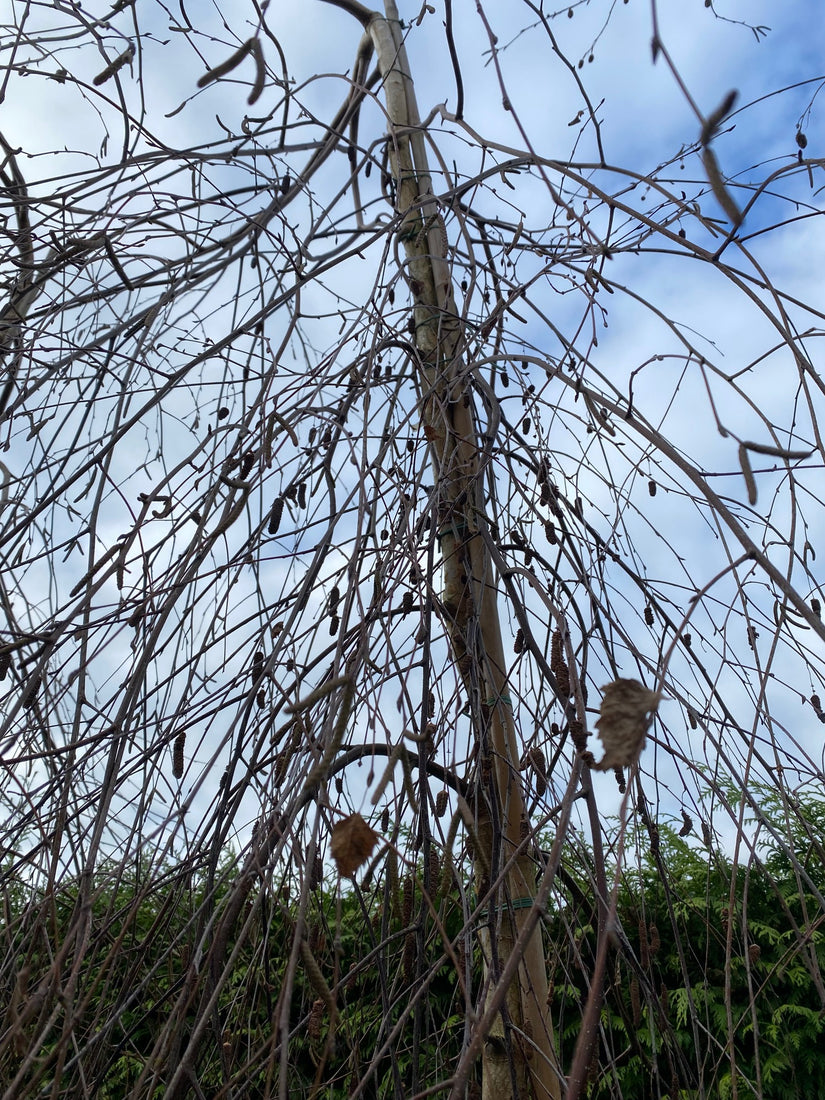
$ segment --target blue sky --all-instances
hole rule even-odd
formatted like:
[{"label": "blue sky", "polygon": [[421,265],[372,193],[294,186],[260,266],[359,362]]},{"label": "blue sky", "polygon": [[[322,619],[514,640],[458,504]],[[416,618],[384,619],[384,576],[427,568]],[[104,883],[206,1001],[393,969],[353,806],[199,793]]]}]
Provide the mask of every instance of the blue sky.
[{"label": "blue sky", "polygon": [[[739,440],[796,447],[816,445],[822,394],[802,382],[775,318],[802,332],[822,328],[822,174],[820,166],[781,175],[755,203],[738,235],[750,254],[729,243],[723,259],[740,273],[733,279],[672,238],[682,228],[689,243],[714,251],[730,229],[697,153],[701,124],[687,97],[706,116],[735,88],[740,96],[712,145],[740,207],[771,172],[795,167],[797,128],[807,135],[806,155],[816,159],[822,144],[825,32],[815,3],[579,3],[545,15],[568,65],[556,55],[533,10],[513,0],[486,3],[483,10],[496,39],[503,88],[490,55],[490,38],[474,4],[453,2],[454,31],[464,85],[466,127],[441,120],[432,132],[446,172],[460,185],[528,145],[547,166],[504,179],[496,172],[471,197],[489,218],[508,223],[519,277],[536,276],[523,319],[507,321],[506,348],[556,360],[564,340],[574,342],[585,382],[613,401],[633,391],[639,409],[708,480],[809,599],[818,589],[818,561],[783,558],[782,538],[819,545],[825,532],[819,456],[791,479],[772,458],[753,459],[760,496],[751,511],[738,457]],[[296,110],[287,151],[273,151],[279,98],[274,78],[253,108],[246,103],[252,58],[223,80],[198,91],[197,79],[248,37],[255,22],[252,5],[199,9],[196,34],[185,34],[177,12],[143,5],[141,54],[116,82],[90,83],[136,34],[129,10],[112,18],[98,48],[61,37],[54,9],[9,6],[29,37],[18,50],[29,68],[7,83],[3,127],[36,198],[73,185],[71,173],[101,167],[101,227],[124,235],[125,266],[133,277],[181,251],[183,237],[161,236],[161,224],[197,236],[242,223],[269,202],[271,180],[299,173],[323,127],[344,96],[361,29],[344,11],[308,1],[271,5],[267,18],[286,55]],[[625,424],[615,436],[595,430],[581,401],[530,365],[523,380],[539,389],[529,441],[553,454],[553,474],[566,495],[586,501],[588,522],[657,588],[678,623],[691,596],[736,556],[705,510],[697,510],[675,465],[648,450]],[[763,641],[772,637],[775,591],[754,576],[740,589],[727,577],[693,618],[711,680],[732,700],[742,729],[755,722],[760,684],[766,684],[782,739],[791,728],[822,771],[819,722],[798,699],[816,690],[823,668],[821,640],[786,622],[768,655],[750,650],[741,616],[745,589]],[[391,249],[379,242],[302,288],[302,335],[284,353],[280,401],[302,434],[301,403],[323,405],[325,373],[364,346],[343,331],[372,294],[401,326],[408,305]],[[135,434],[110,471],[128,490],[105,495],[96,529],[106,548],[134,523],[137,495],[157,485],[160,438],[167,472],[213,427],[220,440],[219,408],[234,427],[248,396],[235,379],[244,354],[205,361]],[[255,276],[244,270],[237,308],[225,281],[181,302],[138,350],[155,371],[177,370],[258,303]],[[251,186],[251,159],[214,158],[197,180],[197,161],[166,181],[156,143],[136,137],[138,120],[175,150],[216,142],[227,155],[259,124],[260,194],[211,208],[200,226],[180,215],[187,189]],[[598,686],[613,673],[653,676],[666,642],[644,622],[636,594],[617,573],[603,584],[623,613],[609,653],[593,643],[592,685]],[[421,116],[456,105],[456,84],[444,37],[444,8],[402,9]],[[301,532],[272,546],[221,595],[238,621],[299,569]],[[688,699],[700,710],[708,688],[685,653],[676,653],[672,668],[681,695],[662,704],[670,738],[684,737],[693,759],[711,758],[705,735],[684,726]],[[86,564],[74,554],[50,580],[46,563],[33,560],[21,585],[36,620],[62,614]],[[285,254],[346,181],[349,163],[339,150],[313,180],[313,197],[296,200],[279,230]],[[116,709],[119,678],[136,660],[124,632],[94,653],[102,713]],[[619,197],[634,214],[617,214],[612,258],[598,268],[614,293],[592,291],[593,241],[606,231],[608,212],[587,185]],[[200,676],[232,678],[247,666],[252,639],[205,647]],[[16,428],[6,465],[33,470],[29,506],[42,486],[50,445],[29,440]],[[374,455],[376,423],[388,390],[375,389],[369,429],[349,422],[351,458]],[[230,740],[224,729],[215,749],[206,719],[189,778],[195,788]],[[142,303],[124,292],[107,310],[86,307],[87,339]],[[379,157],[385,126],[380,103],[363,107],[360,146]],[[366,511],[368,482],[346,456],[337,471],[338,489]],[[250,498],[249,531],[284,485],[276,468]],[[398,737],[401,721],[383,701],[398,693],[390,680],[376,709],[383,737]],[[372,215],[388,218],[375,171],[360,181]],[[558,265],[532,253],[512,232],[520,222],[542,247],[559,249]],[[518,388],[496,389],[503,409],[516,424],[523,414]],[[87,392],[69,369],[54,401],[82,400]],[[472,324],[484,323],[483,279],[465,302]],[[675,71],[651,56],[652,12]],[[190,470],[172,482],[182,501],[196,499],[198,478]],[[519,667],[527,707],[541,713],[540,688]],[[599,122],[607,168],[601,167],[581,80]],[[156,219],[149,230],[129,228],[129,214],[143,203]],[[162,518],[142,532],[142,554],[166,537]],[[657,765],[679,803],[681,779],[661,753]],[[668,221],[671,237],[642,236],[643,218]],[[43,331],[60,355],[59,326],[44,308]],[[286,314],[268,320],[268,346],[278,348]],[[49,209],[37,244],[44,257],[57,216]],[[752,287],[760,267],[786,297]],[[173,713],[179,702],[173,677],[158,694]],[[813,332],[803,343],[816,371],[821,337]],[[344,232],[353,227],[350,198],[337,200]],[[59,509],[48,519],[56,538],[69,538]],[[310,598],[308,618],[322,614],[326,589]],[[143,160],[118,168],[125,141]],[[451,240],[463,248],[456,211],[447,218]],[[275,47],[261,39],[273,75],[280,70]],[[131,409],[150,391],[155,375],[127,399]],[[237,711],[215,720],[204,701],[212,725],[243,723]],[[299,457],[283,434],[276,444],[294,465]],[[101,593],[115,609],[121,596],[111,580]],[[131,131],[119,119],[121,93],[132,115]],[[397,499],[383,487],[377,495],[391,515]],[[655,174],[673,198],[649,188],[644,178]],[[324,561],[330,571],[346,566],[346,552]],[[615,797],[611,777],[602,777],[605,806]],[[449,189],[432,156],[436,192]],[[417,420],[409,405],[403,429],[414,435]],[[558,194],[570,206],[570,223],[555,208]],[[525,497],[515,510],[526,522],[532,506]],[[309,250],[317,257],[332,242],[318,239]],[[579,183],[558,166],[573,161]],[[84,203],[84,233],[96,223]],[[730,677],[731,656],[746,665]],[[87,88],[62,79],[63,67]],[[165,655],[153,674],[168,675]],[[36,20],[44,49],[34,48]],[[479,150],[471,130],[490,143]],[[169,543],[167,567],[180,546]],[[583,588],[571,602],[587,605]],[[708,361],[701,368],[687,345]]]}]

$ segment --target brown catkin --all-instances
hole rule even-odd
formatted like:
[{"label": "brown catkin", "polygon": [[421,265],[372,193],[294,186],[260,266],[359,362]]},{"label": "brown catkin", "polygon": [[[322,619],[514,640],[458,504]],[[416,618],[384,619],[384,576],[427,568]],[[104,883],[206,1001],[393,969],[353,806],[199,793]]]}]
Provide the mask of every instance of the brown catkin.
[{"label": "brown catkin", "polygon": [[308,942],[311,950],[316,956],[322,953],[326,948],[326,938],[320,924],[315,923],[310,926],[308,933]]},{"label": "brown catkin", "polygon": [[528,756],[533,769],[538,776],[545,779],[547,778],[547,764],[546,759],[540,748],[534,746],[529,752]]},{"label": "brown catkin", "polygon": [[579,753],[584,753],[587,748],[587,736],[582,722],[578,719],[571,719],[569,723],[569,730],[574,746]]},{"label": "brown catkin", "polygon": [[336,616],[340,599],[340,592],[339,587],[336,585],[331,589],[328,601],[328,608],[330,616]]},{"label": "brown catkin", "polygon": [[386,806],[382,812],[381,819],[381,831],[385,833],[387,832],[389,825],[389,808]]},{"label": "brown catkin", "polygon": [[438,892],[441,867],[438,852],[432,845],[429,852],[428,868],[429,876],[429,887],[431,895]]},{"label": "brown catkin", "polygon": [[315,891],[322,882],[323,874],[323,862],[320,855],[316,855],[311,868],[309,886],[310,891]]},{"label": "brown catkin", "polygon": [[321,1023],[324,1015],[325,1003],[322,998],[317,998],[313,1003],[307,1026],[307,1032],[310,1040],[317,1041],[320,1039],[321,1031]]},{"label": "brown catkin", "polygon": [[24,709],[31,709],[34,705],[43,679],[39,676],[35,676],[29,682],[23,694],[21,704]]},{"label": "brown catkin", "polygon": [[544,796],[547,788],[547,769],[546,760],[541,750],[537,747],[532,747],[526,756],[528,760],[535,777],[535,786],[536,796],[540,798]]},{"label": "brown catkin", "polygon": [[523,630],[520,628],[518,629],[514,644],[514,653],[519,654],[524,650],[524,637]]},{"label": "brown catkin", "polygon": [[719,167],[718,162],[712,149],[705,147],[700,154],[713,193],[729,220],[738,227],[742,220],[742,214],[729,192]]},{"label": "brown catkin", "polygon": [[264,654],[262,651],[256,651],[253,657],[251,674],[253,682],[259,680],[263,674],[265,661]]},{"label": "brown catkin", "polygon": [[559,696],[566,701],[570,695],[570,688],[569,669],[564,658],[561,633],[557,628],[553,633],[551,641],[551,669],[557,681]]},{"label": "brown catkin", "polygon": [[463,934],[458,942],[456,949],[456,954],[459,970],[462,975],[466,974],[468,953],[467,946],[467,940]]},{"label": "brown catkin", "polygon": [[652,608],[649,604],[645,606],[644,613],[645,622],[649,626],[653,626],[655,621],[654,617],[654,613]]},{"label": "brown catkin", "polygon": [[277,786],[285,777],[289,763],[295,753],[305,731],[302,719],[299,715],[295,721],[289,738],[283,749],[278,753],[275,759],[274,776],[274,781]]},{"label": "brown catkin", "polygon": [[404,981],[408,984],[412,983],[416,959],[416,936],[414,932],[409,932],[405,937],[402,964],[402,972]]},{"label": "brown catkin", "polygon": [[414,885],[412,877],[409,875],[404,878],[403,890],[402,923],[406,926],[411,922],[414,893]]},{"label": "brown catkin", "polygon": [[184,769],[184,751],[186,736],[186,732],[181,732],[176,737],[173,748],[173,776],[178,779],[182,777]]},{"label": "brown catkin", "polygon": [[640,958],[641,965],[644,970],[649,969],[650,961],[648,936],[646,924],[641,918],[639,924]]},{"label": "brown catkin", "polygon": [[285,777],[290,757],[292,755],[291,751],[284,750],[276,755],[273,773],[273,784],[278,787]]},{"label": "brown catkin", "polygon": [[443,817],[448,805],[448,791],[444,789],[438,792],[435,803],[435,813],[438,818]]},{"label": "brown catkin", "polygon": [[[733,108],[738,97],[737,89],[731,89],[724,97],[717,107],[706,117],[701,130],[700,141],[703,146],[707,145],[717,133],[720,125]],[[705,6],[711,6],[707,2]]]},{"label": "brown catkin", "polygon": [[135,53],[135,47],[131,42],[125,50],[121,53],[98,74],[93,79],[94,86],[100,86],[108,80],[124,66],[131,63]]},{"label": "brown catkin", "polygon": [[0,655],[0,681],[5,680],[6,677],[11,666],[11,653],[7,651]]},{"label": "brown catkin", "polygon": [[198,79],[197,86],[202,87],[221,78],[233,69],[252,51],[254,39],[248,39],[224,61],[209,70]]},{"label": "brown catkin", "polygon": [[277,533],[280,525],[284,507],[284,501],[282,497],[277,497],[273,504],[268,525],[268,534],[273,535]]},{"label": "brown catkin", "polygon": [[655,957],[658,954],[661,944],[660,938],[657,926],[655,924],[651,923],[649,931],[650,943],[650,953],[651,957]]}]

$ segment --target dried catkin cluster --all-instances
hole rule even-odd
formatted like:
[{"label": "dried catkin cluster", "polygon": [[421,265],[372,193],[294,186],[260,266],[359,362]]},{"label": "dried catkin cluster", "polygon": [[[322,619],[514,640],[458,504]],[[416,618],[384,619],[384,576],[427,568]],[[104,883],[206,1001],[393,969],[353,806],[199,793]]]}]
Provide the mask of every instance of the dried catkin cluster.
[{"label": "dried catkin cluster", "polygon": [[551,643],[551,669],[557,681],[559,696],[562,700],[568,700],[571,692],[569,669],[565,660],[561,633],[558,629],[553,632]]},{"label": "dried catkin cluster", "polygon": [[596,726],[605,751],[602,761],[594,765],[599,771],[629,766],[635,762],[643,749],[650,716],[656,709],[661,697],[659,693],[650,690],[634,679],[617,679],[603,688],[603,698]]},{"label": "dried catkin cluster", "polygon": [[179,779],[183,776],[184,766],[184,754],[186,735],[185,731],[181,731],[176,737],[173,748],[173,773],[174,777]]}]

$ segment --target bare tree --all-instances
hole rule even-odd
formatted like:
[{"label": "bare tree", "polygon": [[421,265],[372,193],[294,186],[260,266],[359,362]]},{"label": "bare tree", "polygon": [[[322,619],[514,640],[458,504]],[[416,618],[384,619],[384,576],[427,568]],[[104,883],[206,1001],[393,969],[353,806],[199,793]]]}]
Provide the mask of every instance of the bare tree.
[{"label": "bare tree", "polygon": [[[120,2],[96,17],[69,3],[11,3],[5,33],[5,104],[19,104],[3,134],[2,606],[5,1018],[0,1044],[4,1096],[125,1095],[582,1096],[596,1079],[618,1096],[617,1055],[601,1015],[608,964],[641,982],[651,1016],[664,1011],[616,911],[619,885],[650,854],[668,887],[675,930],[678,891],[660,854],[660,828],[681,813],[685,834],[753,869],[769,836],[794,866],[804,917],[793,924],[813,989],[825,991],[813,942],[825,910],[807,860],[824,854],[798,793],[823,779],[819,729],[823,628],[815,555],[822,522],[817,296],[783,284],[783,250],[821,243],[818,161],[807,156],[806,124],[822,80],[761,90],[751,104],[689,88],[653,7],[647,19],[653,57],[689,110],[680,146],[658,166],[612,163],[581,70],[616,30],[616,5],[605,5],[581,61],[563,38],[591,4],[549,13],[532,1],[475,7],[487,69],[512,139],[463,104],[479,75],[451,2],[400,17],[392,0],[378,13],[353,0],[303,5],[302,18],[331,21],[331,45],[313,40],[308,78],[293,75],[288,17],[256,2],[215,14]],[[549,156],[514,90],[509,62],[525,44],[548,111],[562,75],[576,96],[567,156]],[[770,96],[788,103],[787,149],[734,173],[736,127],[757,126]],[[708,1097],[722,1064],[743,1096],[764,1092],[737,1072],[731,996],[715,1065],[672,1063],[674,1085]],[[406,56],[423,41],[438,50],[453,83],[450,103],[419,109],[427,79]],[[346,998],[365,972],[375,972],[381,1016],[368,1048]],[[589,961],[561,900],[572,887],[594,907],[597,948]],[[573,1039],[559,1025],[569,956],[588,975]],[[731,886],[726,958],[750,942],[746,905]],[[344,895],[361,905],[358,960],[344,965]],[[445,967],[457,992],[447,1042],[433,993]],[[169,986],[150,1019],[134,1012],[162,967]],[[696,1040],[704,1026],[684,965],[687,1020]],[[299,1051],[324,1017],[324,1037],[309,1071]],[[781,801],[784,828],[762,806],[768,783]],[[139,945],[128,982],[120,969],[126,943]],[[322,78],[324,48],[349,65]],[[149,900],[164,896],[150,930],[139,926]],[[275,963],[275,915],[289,936]],[[165,942],[145,972],[140,947]],[[767,28],[726,28],[760,42]]]}]

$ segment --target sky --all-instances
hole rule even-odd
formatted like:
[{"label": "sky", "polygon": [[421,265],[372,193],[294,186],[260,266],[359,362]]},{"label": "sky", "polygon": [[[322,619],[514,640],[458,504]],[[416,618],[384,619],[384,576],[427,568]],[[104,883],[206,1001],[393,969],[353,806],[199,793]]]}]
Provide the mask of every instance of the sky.
[{"label": "sky", "polygon": [[[809,598],[818,589],[813,561],[806,576],[782,554],[782,536],[820,546],[825,532],[818,457],[792,482],[772,458],[756,458],[759,499],[751,512],[737,447],[741,439],[788,447],[814,446],[820,392],[799,387],[795,359],[777,333],[777,314],[800,331],[821,328],[818,274],[825,260],[820,166],[792,174],[800,131],[814,160],[822,145],[825,32],[815,2],[624,3],[595,0],[553,10],[503,0],[478,6],[454,0],[451,14],[464,91],[464,122],[439,121],[434,130],[435,190],[447,194],[448,235],[462,249],[461,222],[449,206],[450,190],[528,146],[545,167],[505,179],[496,172],[471,197],[492,223],[523,224],[535,245],[569,257],[551,265],[514,238],[512,257],[538,281],[522,326],[509,322],[508,347],[555,360],[571,338],[599,390],[615,401],[630,393],[679,454],[688,455]],[[254,66],[250,56],[224,78],[198,89],[198,80],[248,38],[258,21],[252,3],[188,6],[82,4],[73,23],[58,7],[5,1],[7,71],[0,127],[45,214],[36,244],[43,258],[61,219],[49,197],[100,170],[100,187],[82,203],[85,233],[104,203],[99,225],[124,243],[124,270],[134,279],[267,205],[273,180],[296,177],[344,94],[362,30],[347,13],[319,1],[269,4],[266,24],[286,57],[295,112],[286,150],[274,148],[281,96],[277,47],[265,34],[260,41],[272,78],[256,105],[246,103]],[[530,440],[554,454],[554,476],[567,496],[587,500],[588,522],[668,597],[675,622],[690,609],[689,595],[730,564],[730,544],[686,495],[678,466],[649,453],[617,422],[618,438],[593,431],[570,387],[554,389],[533,364],[523,378],[540,389]],[[157,452],[167,473],[190,452],[220,462],[247,395],[224,377],[243,361],[208,359],[163,401],[163,415],[141,419],[106,474],[125,489],[101,496],[96,529],[104,552],[135,522],[139,496],[158,485]],[[305,441],[300,405],[323,407],[325,370],[361,345],[340,332],[379,291],[389,320],[402,322],[407,304],[392,255],[380,240],[301,290],[302,325],[273,391]],[[138,345],[136,359],[172,373],[261,301],[254,274],[244,271],[236,304],[218,278],[170,310],[167,327]],[[818,690],[822,641],[787,623],[769,654],[773,714],[822,768],[820,723],[798,700]],[[717,614],[695,611],[710,679],[752,722],[765,668],[730,678],[723,667],[731,652],[751,660],[737,614],[740,589],[728,574],[713,591]],[[733,278],[665,238],[640,241],[641,213],[713,252],[731,228],[697,153],[702,122],[734,88],[739,97],[712,144],[738,205],[754,202],[725,259],[740,275]],[[445,7],[401,7],[421,118],[457,108],[456,80],[444,36]],[[78,426],[90,385],[66,363],[54,404],[77,402],[59,438],[15,426],[4,461],[15,477],[24,466],[32,473],[23,507],[35,507],[50,456]],[[612,675],[611,657],[624,675],[652,674],[666,642],[649,634],[635,594],[616,576],[606,586],[627,614],[609,655],[593,644],[596,686]],[[221,614],[239,630],[266,590],[296,575],[295,542],[283,535],[221,594]],[[198,742],[190,738],[184,799],[211,798],[230,740],[247,719],[239,709],[217,718],[204,702]],[[313,179],[312,193],[295,201],[279,230],[285,255],[325,204],[337,202],[342,240],[355,224],[345,193],[349,162],[339,149]],[[79,553],[67,555],[56,575],[48,557],[33,552],[18,593],[38,622],[63,614],[86,567]],[[590,294],[584,274],[595,262],[583,225],[604,235],[608,211],[557,166],[571,161],[580,179],[619,197],[635,216],[616,213],[614,253],[599,267],[614,293]],[[138,662],[126,631],[113,629],[93,655],[101,722],[116,711],[120,678]],[[214,142],[227,155],[257,126],[261,190],[234,203],[218,198],[220,187],[251,186],[253,158],[189,156],[184,170],[164,178],[163,149],[190,150]],[[246,673],[252,638],[204,646],[196,677],[219,679],[229,707],[229,681]],[[157,705],[173,733],[184,716],[170,644],[154,668]],[[89,363],[102,352],[90,344],[142,302],[126,290],[104,307],[85,306]],[[141,552],[162,575],[180,550],[158,517],[141,529]],[[662,702],[670,729],[683,729],[689,757],[713,763],[704,734],[684,725],[683,698]],[[380,101],[367,101],[358,134],[361,152],[379,157],[385,128]],[[770,638],[775,592],[754,576],[749,607],[764,639]],[[656,764],[674,815],[683,801],[681,767],[660,752]],[[365,478],[345,459],[336,474],[342,496],[365,510]],[[687,699],[708,690],[689,658],[677,651],[671,668]],[[277,469],[251,499],[251,530],[285,484]],[[346,553],[324,558],[330,579],[309,600],[309,615],[321,616],[335,569],[346,569]],[[103,406],[102,419],[136,407],[151,387],[138,373],[135,392]],[[140,27],[140,52],[109,81],[93,82],[135,37]],[[360,179],[373,218],[388,218],[375,172]],[[61,359],[60,326],[45,310],[40,321],[44,350]],[[383,702],[397,693],[390,682],[376,711],[388,739],[400,736],[400,721]],[[215,197],[200,222],[183,211],[184,182],[191,192]],[[197,474],[169,474],[182,501],[197,497]],[[497,390],[502,407],[515,423],[521,416],[518,387]],[[51,539],[69,541],[70,513],[50,513]],[[100,617],[122,599],[113,577],[100,590]],[[284,312],[267,321],[266,337],[276,349],[288,326]],[[619,804],[612,776],[597,779],[606,814]],[[474,323],[485,316],[480,284],[463,304]],[[209,566],[216,574],[239,549],[230,537]],[[761,269],[782,290],[780,303],[752,282]],[[349,423],[351,455],[374,454],[374,437],[359,451],[359,426]],[[335,244],[331,232],[309,246],[310,263]],[[684,206],[680,207],[645,182],[655,175]],[[525,673],[524,689],[541,715],[540,691]],[[276,445],[294,469],[298,459],[281,433]],[[202,630],[206,611],[192,615],[180,632]],[[19,707],[4,727],[7,746],[18,730]],[[370,809],[363,783],[353,782],[351,798]],[[84,285],[82,272],[68,270],[63,290]],[[651,48],[655,15],[662,47],[654,64]],[[148,743],[137,756],[143,769],[155,759]],[[182,798],[165,769],[166,799]],[[572,229],[557,210],[559,196],[572,212]],[[708,360],[705,371],[685,352],[688,345]],[[129,219],[141,208],[153,219],[136,227]],[[816,364],[818,332],[804,344]],[[763,192],[757,190],[772,170],[781,173]],[[311,384],[295,381],[308,363]],[[121,100],[132,120],[122,125]]]}]

